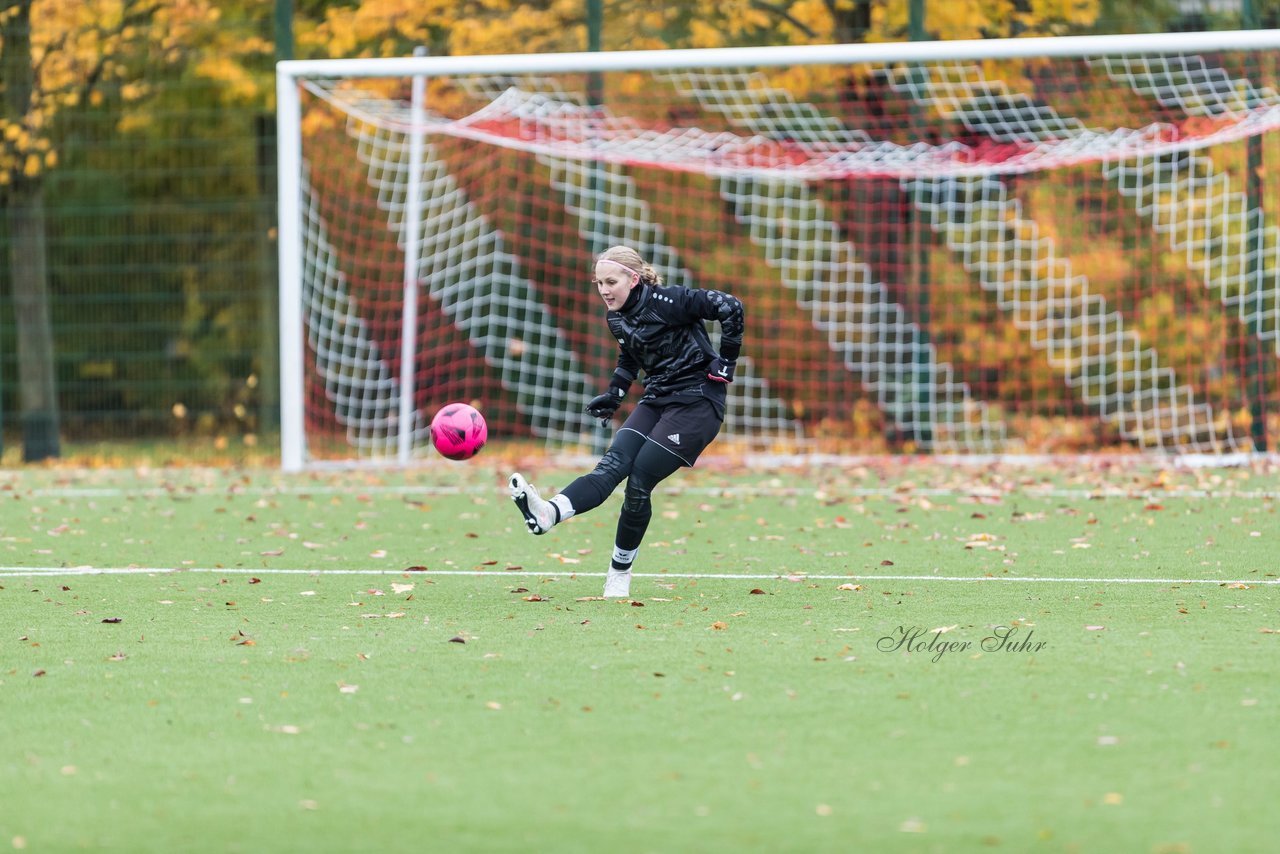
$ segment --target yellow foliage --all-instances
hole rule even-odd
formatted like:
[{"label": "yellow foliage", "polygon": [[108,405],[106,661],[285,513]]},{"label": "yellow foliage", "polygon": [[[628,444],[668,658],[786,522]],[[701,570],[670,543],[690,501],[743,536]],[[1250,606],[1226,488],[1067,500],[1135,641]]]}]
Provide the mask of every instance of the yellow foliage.
[{"label": "yellow foliage", "polygon": [[786,43],[799,44],[816,44],[833,42],[836,25],[827,4],[818,0],[802,0],[792,4],[789,10],[788,20],[781,21],[779,30],[786,38]]},{"label": "yellow foliage", "polygon": [[723,46],[724,42],[723,34],[713,26],[700,20],[691,22],[690,31],[690,47],[697,48],[711,48]]},{"label": "yellow foliage", "polygon": [[[2,129],[8,155],[0,163],[0,183],[10,184],[17,171],[30,179],[57,165],[59,156],[46,132],[58,110],[79,105],[86,98],[94,106],[104,103],[103,91],[93,86],[94,81],[117,81],[128,64],[120,60],[132,51],[150,50],[156,45],[180,45],[188,52],[197,42],[191,33],[217,19],[216,0],[33,0],[30,9],[31,90],[24,113],[9,116]],[[126,101],[140,100],[148,91],[143,84],[126,80],[121,90]],[[0,54],[10,61],[13,45],[0,44]],[[7,15],[18,15],[18,6],[8,7]]]},{"label": "yellow foliage", "polygon": [[199,62],[196,67],[197,73],[202,77],[222,84],[224,97],[232,101],[252,101],[261,94],[260,82],[251,75],[244,65],[225,55],[211,55]]},{"label": "yellow foliage", "polygon": [[[298,55],[340,57],[406,55],[420,43],[452,55],[586,50],[585,3],[581,0],[385,0],[364,0],[356,3],[329,6],[320,21],[297,20]],[[603,49],[710,48],[741,44],[763,45],[829,43],[837,41],[855,8],[856,0],[783,0],[774,4],[753,0],[689,0],[684,4],[652,4],[628,0],[605,3]],[[1053,34],[1088,24],[1097,17],[1099,0],[1031,0],[1029,13],[1018,13],[1016,0],[953,0],[926,4],[926,30],[940,39],[981,38],[1010,35],[1016,21],[1027,35]],[[873,0],[869,41],[894,41],[906,38],[909,3]],[[204,0],[167,0],[170,4],[208,2]]]},{"label": "yellow foliage", "polygon": [[[1087,26],[1097,19],[1099,12],[1099,0],[1031,0],[1029,12],[1020,13],[1014,0],[950,0],[945,3],[926,3],[925,29],[932,37],[945,40],[990,38],[1013,36],[1013,23],[1021,24],[1023,36],[1065,35],[1071,28]],[[902,39],[908,31],[908,3],[878,3],[873,9],[873,32],[868,41],[894,41]]]}]

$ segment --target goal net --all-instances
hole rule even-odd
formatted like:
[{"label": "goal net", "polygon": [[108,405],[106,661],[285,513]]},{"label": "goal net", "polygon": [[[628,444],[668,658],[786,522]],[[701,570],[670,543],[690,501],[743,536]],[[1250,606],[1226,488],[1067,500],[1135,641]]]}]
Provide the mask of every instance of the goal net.
[{"label": "goal net", "polygon": [[605,386],[618,354],[590,279],[594,257],[616,243],[635,247],[672,285],[727,290],[747,306],[747,331],[718,449],[724,452],[1001,454],[1118,451],[1217,454],[1261,449],[1280,426],[1277,183],[1266,172],[1278,157],[1277,32],[1255,32],[778,48],[285,62],[279,65],[283,455],[287,469],[327,461],[404,462],[433,455],[426,426],[437,408],[452,400],[475,403],[487,417],[490,434],[569,448],[599,448],[608,437],[583,408]]}]

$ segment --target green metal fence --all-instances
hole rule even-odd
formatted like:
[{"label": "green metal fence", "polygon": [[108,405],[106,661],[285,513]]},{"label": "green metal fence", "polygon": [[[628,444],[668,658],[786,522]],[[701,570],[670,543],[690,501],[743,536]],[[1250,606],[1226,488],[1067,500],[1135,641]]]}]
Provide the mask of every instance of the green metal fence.
[{"label": "green metal fence", "polygon": [[[57,391],[56,426],[65,441],[145,436],[253,434],[272,425],[275,365],[274,124],[265,98],[250,106],[229,97],[223,87],[192,72],[205,57],[197,45],[180,59],[135,52],[123,56],[129,74],[93,82],[93,97],[48,115],[57,164],[40,175],[50,324],[53,332],[53,375]],[[22,446],[26,459],[58,452],[57,438],[36,436],[22,409],[22,388],[32,367],[19,359],[16,298],[23,291],[11,261],[35,250],[13,234],[12,216],[0,216],[0,423],[7,448]],[[0,45],[0,82],[20,79],[20,33],[10,32],[10,44]],[[273,24],[269,8],[261,22],[242,22],[246,35],[269,40]],[[9,212],[18,204],[11,182],[0,194]],[[266,56],[257,72],[269,80],[273,57]],[[8,117],[13,125],[15,105],[8,104]]]}]

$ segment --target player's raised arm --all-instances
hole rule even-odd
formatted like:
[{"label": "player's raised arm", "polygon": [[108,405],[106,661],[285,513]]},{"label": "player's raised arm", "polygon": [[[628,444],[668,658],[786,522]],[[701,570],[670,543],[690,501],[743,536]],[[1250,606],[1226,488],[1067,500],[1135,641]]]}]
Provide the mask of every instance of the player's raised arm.
[{"label": "player's raised arm", "polygon": [[707,375],[709,379],[724,383],[732,383],[745,329],[745,313],[742,301],[730,294],[715,290],[688,289],[688,307],[697,318],[719,322],[721,332],[719,353],[708,368]]}]

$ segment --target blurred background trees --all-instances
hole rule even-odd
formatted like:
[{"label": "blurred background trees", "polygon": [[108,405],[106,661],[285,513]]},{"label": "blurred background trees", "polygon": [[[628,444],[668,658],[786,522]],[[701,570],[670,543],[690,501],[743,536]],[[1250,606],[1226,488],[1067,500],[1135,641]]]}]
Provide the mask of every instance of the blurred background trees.
[{"label": "blurred background trees", "polygon": [[585,50],[593,3],[599,15],[598,42],[604,50],[906,40],[912,31],[911,7],[922,10],[924,35],[944,39],[1238,27],[1246,4],[1264,25],[1274,25],[1280,1],[1106,0],[705,0],[657,5],[641,0],[92,0],[0,0],[0,301],[0,437],[29,461],[59,455],[61,438],[196,435],[216,441],[254,441],[259,432],[273,429],[276,420],[274,62],[281,57],[403,56],[424,45],[434,55]]}]

